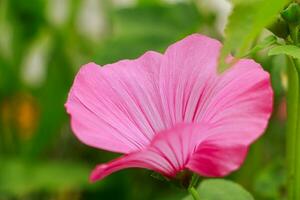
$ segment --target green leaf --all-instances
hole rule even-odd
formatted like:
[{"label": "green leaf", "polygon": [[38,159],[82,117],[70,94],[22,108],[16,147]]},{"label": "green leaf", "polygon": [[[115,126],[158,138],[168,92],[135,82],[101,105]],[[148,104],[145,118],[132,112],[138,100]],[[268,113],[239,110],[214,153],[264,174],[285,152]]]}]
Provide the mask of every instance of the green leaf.
[{"label": "green leaf", "polygon": [[269,56],[283,54],[290,56],[297,59],[300,59],[300,47],[299,47],[292,45],[279,45],[281,46],[277,46],[271,49],[268,54]]},{"label": "green leaf", "polygon": [[[254,200],[254,199],[251,194],[247,191],[241,186],[234,182],[222,179],[207,179],[209,180],[204,180],[200,185],[198,189],[197,189],[199,193],[201,199],[206,200]],[[187,197],[182,200],[192,200],[194,199],[190,196]]]},{"label": "green leaf", "polygon": [[241,57],[243,57],[253,54],[259,51],[269,47],[277,42],[277,40],[276,36],[272,35],[269,36],[264,39],[264,40],[259,43],[253,48],[244,56]]},{"label": "green leaf", "polygon": [[253,0],[251,1],[244,1],[245,3],[241,1],[233,1],[236,3],[231,14],[226,28],[225,29],[225,39],[223,48],[221,52],[220,61],[219,72],[222,72],[228,68],[225,63],[225,58],[231,53],[235,53],[235,56],[239,57],[245,54],[253,41],[262,30],[265,27],[275,20],[279,12],[283,9],[284,5],[289,1],[285,0],[273,0],[271,4],[269,0]]}]

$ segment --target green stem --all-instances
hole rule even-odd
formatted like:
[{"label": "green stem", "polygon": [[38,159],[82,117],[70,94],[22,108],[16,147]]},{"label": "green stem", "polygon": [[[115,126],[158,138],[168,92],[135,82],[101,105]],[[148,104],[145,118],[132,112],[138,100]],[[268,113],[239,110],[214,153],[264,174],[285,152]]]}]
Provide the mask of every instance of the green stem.
[{"label": "green stem", "polygon": [[295,146],[295,172],[296,170],[295,177],[295,199],[299,200],[300,198],[300,62],[299,60],[295,60],[295,64],[298,77],[298,99],[297,106],[298,104],[297,117],[297,128]]},{"label": "green stem", "polygon": [[189,187],[197,187],[200,181],[200,177],[196,174],[194,173],[192,176],[192,178],[190,182]]},{"label": "green stem", "polygon": [[192,196],[194,200],[200,200],[200,198],[199,194],[195,188],[193,187],[189,187],[188,190],[191,195]]},{"label": "green stem", "polygon": [[190,181],[189,188],[188,186],[188,191],[194,199],[195,200],[200,200],[200,198],[199,194],[195,188],[196,187],[198,186],[200,179],[200,177],[196,174],[194,173],[192,176],[191,180]]},{"label": "green stem", "polygon": [[287,105],[287,155],[288,185],[288,200],[300,200],[300,157],[299,159],[300,153],[300,118],[300,82],[299,78],[300,72],[300,64],[297,60],[290,58],[290,65],[288,65],[288,80]]}]

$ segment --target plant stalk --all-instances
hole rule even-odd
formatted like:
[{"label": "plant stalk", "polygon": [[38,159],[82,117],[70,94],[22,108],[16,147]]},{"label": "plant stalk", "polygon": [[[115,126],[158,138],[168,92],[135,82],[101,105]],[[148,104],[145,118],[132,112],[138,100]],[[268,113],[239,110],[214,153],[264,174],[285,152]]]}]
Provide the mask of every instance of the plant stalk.
[{"label": "plant stalk", "polygon": [[188,190],[191,195],[192,196],[194,200],[201,200],[199,194],[195,188],[193,187],[189,187]]},{"label": "plant stalk", "polygon": [[198,192],[198,191],[194,188],[198,186],[200,179],[200,178],[197,174],[193,174],[191,179],[190,182],[188,189],[189,194],[190,193],[194,200],[200,200],[200,196]]},{"label": "plant stalk", "polygon": [[288,200],[300,200],[300,78],[299,80],[300,74],[300,61],[290,58],[289,59],[290,63],[288,66],[288,81],[287,104],[287,172],[288,178],[287,182],[288,196]]}]

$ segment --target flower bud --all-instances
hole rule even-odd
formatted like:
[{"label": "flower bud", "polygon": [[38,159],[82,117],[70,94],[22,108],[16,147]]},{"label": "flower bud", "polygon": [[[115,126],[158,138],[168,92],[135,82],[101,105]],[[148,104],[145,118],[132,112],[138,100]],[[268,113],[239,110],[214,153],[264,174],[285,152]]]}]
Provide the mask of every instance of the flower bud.
[{"label": "flower bud", "polygon": [[300,25],[300,5],[297,3],[291,3],[286,9],[281,12],[281,15],[282,17],[288,24],[293,25],[295,26]]}]

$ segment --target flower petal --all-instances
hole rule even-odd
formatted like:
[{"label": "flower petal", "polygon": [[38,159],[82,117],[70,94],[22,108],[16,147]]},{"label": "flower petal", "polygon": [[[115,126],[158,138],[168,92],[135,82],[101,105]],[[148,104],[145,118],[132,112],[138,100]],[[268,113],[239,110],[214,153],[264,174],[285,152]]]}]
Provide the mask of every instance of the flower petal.
[{"label": "flower petal", "polygon": [[204,97],[205,101],[196,114],[195,122],[208,123],[219,127],[225,132],[220,137],[225,140],[224,142],[235,140],[236,142],[238,140],[241,144],[248,145],[260,136],[264,132],[271,114],[273,106],[273,92],[270,81],[269,74],[263,70],[261,66],[252,60],[244,59],[236,63],[232,68],[216,79],[215,84],[212,84],[207,90]]},{"label": "flower petal", "polygon": [[173,128],[169,130],[158,133],[155,137],[151,144],[146,149],[136,152],[131,153],[122,157],[112,161],[106,164],[101,164],[96,167],[92,173],[90,177],[90,181],[95,181],[101,179],[114,172],[122,169],[134,167],[141,168],[145,168],[159,172],[166,176],[170,177],[174,177],[180,171],[185,169],[185,166],[194,150],[195,150],[198,143],[203,140],[210,135],[208,131],[209,129],[208,125],[185,124],[178,124]]},{"label": "flower petal", "polygon": [[90,180],[94,181],[102,179],[114,172],[127,168],[146,168],[160,173],[168,177],[174,177],[179,172],[186,169],[193,171],[203,176],[223,176],[237,169],[242,163],[246,155],[248,146],[240,143],[234,140],[223,142],[227,132],[216,126],[216,127],[206,124],[197,124],[193,123],[189,124],[184,124],[177,124],[174,128],[158,133],[154,138],[152,142],[147,148],[140,151],[130,153],[106,164],[101,164],[96,167],[91,174]]},{"label": "flower petal", "polygon": [[205,100],[201,107],[196,114],[195,122],[207,123],[211,125],[214,133],[201,144],[200,144],[187,165],[187,168],[204,176],[224,176],[239,168],[246,156],[249,145],[257,139],[264,131],[266,127],[272,111],[273,99],[273,94],[268,73],[263,70],[260,65],[251,60],[244,59],[240,61],[224,74],[217,78],[215,83],[210,86],[204,97]]},{"label": "flower petal", "polygon": [[77,137],[83,142],[94,147],[116,152],[127,153],[145,148],[151,141],[157,131],[165,129],[158,87],[158,76],[161,58],[161,54],[153,52],[148,52],[136,60],[125,60],[112,64],[107,65],[102,68],[92,62],[82,67],[75,79],[66,104],[67,111],[71,116],[71,122],[72,128]]},{"label": "flower petal", "polygon": [[193,34],[170,46],[165,52],[160,70],[160,94],[162,97],[162,102],[168,125],[170,127],[179,122],[192,122],[194,119],[194,113],[202,99],[203,93],[205,93],[205,89],[216,75],[215,73],[220,49],[221,45],[218,41],[199,34]]},{"label": "flower petal", "polygon": [[220,177],[225,176],[234,171],[238,169],[242,164],[247,154],[248,146],[238,143],[231,143],[225,142],[219,138],[217,140],[213,140],[209,139],[201,143],[193,154],[185,167],[195,172],[202,176],[213,177]]}]

